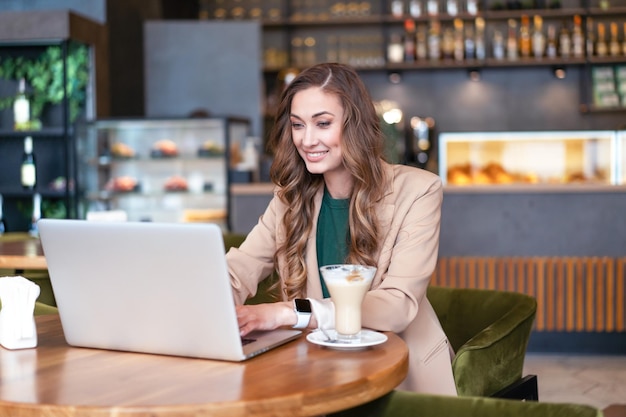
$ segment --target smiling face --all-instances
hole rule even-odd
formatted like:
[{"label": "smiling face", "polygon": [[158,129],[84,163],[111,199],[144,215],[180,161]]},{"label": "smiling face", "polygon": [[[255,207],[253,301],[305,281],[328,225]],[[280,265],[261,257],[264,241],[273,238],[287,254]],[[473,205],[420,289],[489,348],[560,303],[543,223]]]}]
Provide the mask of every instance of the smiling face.
[{"label": "smiling face", "polygon": [[339,98],[335,95],[326,93],[317,87],[311,87],[295,94],[292,101],[290,115],[292,139],[309,172],[323,175],[327,187],[331,195],[336,198],[345,198],[351,186],[351,177],[343,162],[341,145],[344,110]]}]

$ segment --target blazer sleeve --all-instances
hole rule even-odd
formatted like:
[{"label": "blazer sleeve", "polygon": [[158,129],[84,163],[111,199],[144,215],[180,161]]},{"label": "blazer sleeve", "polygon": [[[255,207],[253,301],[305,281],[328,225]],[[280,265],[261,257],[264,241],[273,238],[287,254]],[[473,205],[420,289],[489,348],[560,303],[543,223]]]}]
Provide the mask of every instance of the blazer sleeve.
[{"label": "blazer sleeve", "polygon": [[441,211],[443,196],[441,180],[438,176],[427,172],[420,172],[419,179],[395,184],[392,198],[394,207],[389,229],[379,256],[377,275],[383,273],[373,285],[373,289],[366,294],[363,306],[363,326],[377,330],[399,332],[404,331],[415,318],[418,313],[420,302],[424,297],[432,274],[435,268],[438,254]]}]

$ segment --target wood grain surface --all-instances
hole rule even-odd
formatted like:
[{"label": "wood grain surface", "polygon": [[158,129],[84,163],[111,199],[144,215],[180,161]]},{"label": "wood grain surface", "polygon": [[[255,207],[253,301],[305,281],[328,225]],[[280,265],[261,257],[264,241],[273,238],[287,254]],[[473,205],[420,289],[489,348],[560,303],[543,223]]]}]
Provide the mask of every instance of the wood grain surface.
[{"label": "wood grain surface", "polygon": [[388,333],[389,340],[383,344],[357,351],[338,351],[311,344],[304,336],[281,347],[241,363],[70,347],[63,337],[59,315],[36,317],[39,341],[37,348],[11,351],[0,347],[0,416],[30,417],[137,416],[197,416],[314,416],[353,407],[379,397],[395,388],[406,377],[408,360],[407,346],[396,334]]}]

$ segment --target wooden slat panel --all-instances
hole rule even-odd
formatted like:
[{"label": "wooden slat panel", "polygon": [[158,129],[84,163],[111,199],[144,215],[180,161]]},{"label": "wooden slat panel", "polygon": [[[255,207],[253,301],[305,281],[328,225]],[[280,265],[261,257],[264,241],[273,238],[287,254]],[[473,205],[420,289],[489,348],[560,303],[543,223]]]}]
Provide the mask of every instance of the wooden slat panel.
[{"label": "wooden slat panel", "polygon": [[488,264],[488,281],[489,283],[488,288],[491,289],[495,289],[496,287],[496,259],[492,257],[490,257],[487,262]]},{"label": "wooden slat panel", "polygon": [[611,332],[615,330],[615,318],[614,314],[615,310],[615,303],[614,305],[615,294],[613,293],[614,289],[615,279],[614,274],[615,268],[615,264],[613,259],[607,258],[605,260],[605,275],[606,289],[605,300],[606,298],[605,307],[605,315],[606,319],[604,331]]},{"label": "wooden slat panel", "polygon": [[537,277],[537,301],[538,303],[536,317],[536,329],[542,331],[546,329],[546,324],[545,305],[546,307],[545,290],[546,286],[545,279],[545,273],[546,263],[545,259],[540,259],[539,261]]},{"label": "wooden slat panel", "polygon": [[616,331],[626,331],[626,324],[625,322],[626,316],[625,312],[626,308],[625,304],[626,290],[626,258],[621,258],[618,263],[618,268],[616,288]]},{"label": "wooden slat panel", "polygon": [[566,266],[566,286],[565,305],[566,309],[565,316],[565,329],[568,331],[573,331],[575,327],[575,318],[574,314],[575,300],[575,272],[576,274],[575,265],[575,258],[569,258],[565,260]]},{"label": "wooden slat panel", "polygon": [[468,287],[473,288],[479,288],[477,281],[476,272],[476,258],[473,257],[468,259],[467,267],[468,271]]},{"label": "wooden slat panel", "polygon": [[584,281],[583,258],[576,258],[576,268],[578,272],[578,278],[576,284],[576,299],[575,303],[576,317],[576,325],[575,329],[580,332],[584,331],[585,304],[584,303]]},{"label": "wooden slat panel", "polygon": [[555,295],[554,293],[556,307],[555,310],[555,320],[553,330],[562,330],[562,325],[564,322],[564,309],[565,297],[566,295],[564,290],[565,274],[566,262],[559,258],[555,259],[556,272]]},{"label": "wooden slat panel", "polygon": [[605,280],[605,279],[598,278],[604,276],[602,272],[604,268],[603,261],[597,258],[594,258],[594,273],[593,275],[596,286],[595,303],[596,322],[593,331],[604,331],[605,322],[604,311]]},{"label": "wooden slat panel", "polygon": [[626,273],[626,258],[570,257],[450,257],[439,259],[431,283],[437,285],[457,287],[484,288],[525,293],[535,297],[538,304],[535,326],[536,331],[566,331],[570,332],[595,331],[626,331],[625,297]]},{"label": "wooden slat panel", "polygon": [[586,280],[586,290],[585,294],[586,302],[585,312],[586,318],[586,322],[585,331],[593,331],[595,325],[593,313],[594,309],[593,300],[594,302],[594,291],[595,291],[593,275],[593,261],[590,257],[586,261],[586,272],[585,276]]}]

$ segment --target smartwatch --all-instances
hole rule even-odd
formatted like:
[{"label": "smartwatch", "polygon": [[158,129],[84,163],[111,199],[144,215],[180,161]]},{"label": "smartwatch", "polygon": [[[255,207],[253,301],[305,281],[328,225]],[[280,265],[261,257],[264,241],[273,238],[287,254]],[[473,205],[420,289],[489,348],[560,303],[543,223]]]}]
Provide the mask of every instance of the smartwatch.
[{"label": "smartwatch", "polygon": [[312,313],[312,309],[310,301],[307,299],[294,299],[294,310],[297,316],[297,323],[292,327],[298,329],[302,329],[307,327],[310,321]]}]

